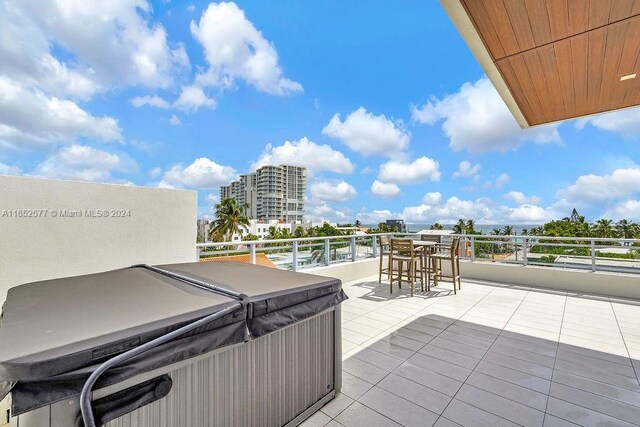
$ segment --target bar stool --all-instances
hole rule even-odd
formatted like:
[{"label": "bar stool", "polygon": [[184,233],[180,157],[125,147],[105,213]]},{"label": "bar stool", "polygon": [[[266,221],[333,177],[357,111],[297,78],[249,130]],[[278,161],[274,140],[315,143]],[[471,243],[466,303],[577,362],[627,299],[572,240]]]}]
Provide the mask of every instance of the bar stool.
[{"label": "bar stool", "polygon": [[[378,245],[380,253],[379,264],[379,283],[381,283],[382,274],[385,273],[387,274],[387,280],[390,280],[391,270],[391,246],[390,237],[386,235],[382,236],[378,236]],[[383,268],[383,260],[384,256],[387,256],[387,264],[386,268]]]},{"label": "bar stool", "polygon": [[[437,286],[438,280],[447,279],[452,279],[454,294],[456,294],[456,283],[457,285],[457,289],[461,289],[460,263],[459,248],[459,243],[460,239],[457,237],[452,240],[451,246],[442,245],[442,244],[436,246],[443,252],[430,254],[433,272],[434,286]],[[444,260],[451,262],[451,275],[442,274],[441,263]]]},{"label": "bar stool", "polygon": [[[390,292],[392,292],[393,284],[396,280],[401,290],[403,277],[407,279],[411,286],[411,297],[414,293],[415,282],[419,273],[421,285],[421,290],[424,291],[424,275],[423,254],[418,251],[414,248],[413,240],[409,239],[395,239],[391,238],[391,268]],[[397,263],[397,270],[394,264]],[[398,275],[394,276],[397,271]]]}]

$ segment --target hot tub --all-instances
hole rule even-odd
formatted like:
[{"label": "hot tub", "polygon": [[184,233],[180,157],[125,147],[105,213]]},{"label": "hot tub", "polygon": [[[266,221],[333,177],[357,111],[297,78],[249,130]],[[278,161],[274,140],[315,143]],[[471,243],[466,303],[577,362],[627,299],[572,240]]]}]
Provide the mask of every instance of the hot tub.
[{"label": "hot tub", "polygon": [[[10,425],[22,427],[82,425],[79,395],[89,376],[101,365],[146,346],[153,347],[107,369],[99,378],[86,399],[98,425],[119,426],[274,426],[298,424],[335,396],[341,387],[340,304],[346,298],[340,280],[238,263],[188,263],[154,267],[140,266],[102,273],[25,284],[9,290],[0,322],[0,397],[9,394],[11,406]],[[166,337],[190,327],[200,321],[198,327],[156,345]]]}]

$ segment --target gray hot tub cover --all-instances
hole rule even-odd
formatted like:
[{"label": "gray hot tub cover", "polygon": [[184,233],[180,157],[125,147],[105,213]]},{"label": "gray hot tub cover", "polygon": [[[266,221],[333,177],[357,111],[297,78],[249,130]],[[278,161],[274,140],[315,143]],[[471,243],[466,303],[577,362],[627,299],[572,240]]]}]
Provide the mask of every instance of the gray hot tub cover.
[{"label": "gray hot tub cover", "polygon": [[[83,384],[98,364],[131,348],[234,304],[234,299],[206,291],[142,268],[130,268],[115,271],[28,284],[10,289],[0,320],[0,399],[12,391],[12,413],[16,415],[79,394]],[[133,376],[249,339],[259,337],[334,307],[346,299],[339,280],[245,264],[226,263],[194,263],[165,265],[160,268],[218,285],[248,295],[246,304],[234,313],[142,354],[107,371],[97,384],[97,388],[117,383]]]}]

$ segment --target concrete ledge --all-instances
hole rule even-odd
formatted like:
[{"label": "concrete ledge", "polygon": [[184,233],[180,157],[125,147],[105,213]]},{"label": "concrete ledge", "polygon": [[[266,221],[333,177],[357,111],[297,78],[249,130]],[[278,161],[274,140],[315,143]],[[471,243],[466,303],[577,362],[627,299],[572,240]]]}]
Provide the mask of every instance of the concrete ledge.
[{"label": "concrete ledge", "polygon": [[[626,298],[640,299],[640,276],[634,275],[576,270],[565,270],[556,268],[477,262],[461,262],[461,272],[463,279],[475,279],[512,284],[563,290],[579,293],[607,295]],[[449,266],[443,265],[443,269],[447,271]]]},{"label": "concrete ledge", "polygon": [[371,258],[352,262],[347,262],[335,264],[329,266],[317,267],[300,270],[300,272],[319,275],[329,277],[339,278],[343,283],[353,281],[359,280],[378,274],[379,258]]},{"label": "concrete ledge", "polygon": [[[554,289],[578,293],[606,295],[625,298],[640,299],[640,276],[636,275],[586,271],[533,266],[516,265],[495,263],[461,261],[461,271],[463,279],[490,281],[500,283]],[[361,280],[378,274],[379,258],[372,258],[353,262],[347,262],[333,265],[302,270],[302,272],[337,278],[345,282]],[[443,269],[445,273],[449,273],[451,267],[443,262]]]}]

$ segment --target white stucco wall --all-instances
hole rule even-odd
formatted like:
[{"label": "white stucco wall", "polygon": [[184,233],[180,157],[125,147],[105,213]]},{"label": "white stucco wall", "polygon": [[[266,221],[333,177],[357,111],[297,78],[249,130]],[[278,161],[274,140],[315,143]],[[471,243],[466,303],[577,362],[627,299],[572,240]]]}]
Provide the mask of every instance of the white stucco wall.
[{"label": "white stucco wall", "polygon": [[[532,266],[513,265],[487,262],[475,262],[461,261],[461,271],[463,280],[476,280],[561,290],[577,293],[596,294],[635,299],[640,299],[640,276],[629,274],[619,274],[607,272],[595,272],[580,270]],[[368,259],[352,263],[348,262],[301,270],[302,272],[338,278],[345,282],[356,281],[375,278],[377,280],[379,259]],[[443,271],[447,274],[451,273],[449,263],[443,263]],[[388,284],[386,275],[383,275],[383,281]]]},{"label": "white stucco wall", "polygon": [[[195,261],[197,195],[195,191],[177,190],[20,177],[0,176],[0,304],[4,302],[8,288],[24,283],[46,279],[85,274],[123,267],[138,263],[158,264]],[[114,218],[111,211],[108,217],[89,217],[84,210],[93,210],[96,216],[99,210],[117,211],[126,215]],[[16,217],[16,210],[44,210],[40,217]],[[61,217],[61,211],[81,211],[81,217]]]}]

